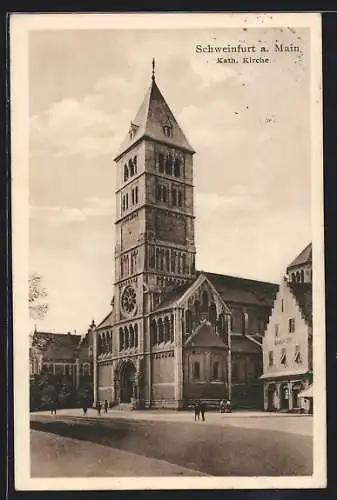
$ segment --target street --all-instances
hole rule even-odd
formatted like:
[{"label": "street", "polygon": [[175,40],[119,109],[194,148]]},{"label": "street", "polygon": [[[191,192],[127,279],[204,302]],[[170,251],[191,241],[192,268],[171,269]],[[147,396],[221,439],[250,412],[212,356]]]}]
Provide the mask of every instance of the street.
[{"label": "street", "polygon": [[226,415],[212,413],[206,414],[206,422],[194,422],[192,412],[146,411],[142,412],[114,411],[99,416],[91,409],[87,417],[83,417],[80,410],[64,410],[55,416],[40,412],[31,415],[31,472],[33,477],[77,477],[134,476],[208,475],[223,476],[277,476],[312,475],[312,418],[308,416],[276,415],[237,413]]}]

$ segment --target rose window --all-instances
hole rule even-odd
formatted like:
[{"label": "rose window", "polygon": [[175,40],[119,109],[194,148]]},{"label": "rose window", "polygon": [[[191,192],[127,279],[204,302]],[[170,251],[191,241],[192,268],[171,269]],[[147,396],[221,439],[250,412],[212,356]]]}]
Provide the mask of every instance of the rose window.
[{"label": "rose window", "polygon": [[126,313],[130,314],[135,310],[136,306],[136,293],[133,287],[131,286],[127,286],[124,291],[122,297],[122,308]]}]

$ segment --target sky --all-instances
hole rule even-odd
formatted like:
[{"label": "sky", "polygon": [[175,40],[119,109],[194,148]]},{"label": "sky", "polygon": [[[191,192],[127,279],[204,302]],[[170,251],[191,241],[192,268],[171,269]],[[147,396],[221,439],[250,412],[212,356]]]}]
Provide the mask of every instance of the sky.
[{"label": "sky", "polygon": [[[115,194],[115,169],[113,158],[125,136],[151,82],[152,58],[156,58],[156,82],[196,153],[194,163],[197,269],[279,283],[287,265],[311,240],[310,131],[310,96],[309,31],[272,28],[225,29],[223,30],[79,30],[31,32],[29,36],[29,102],[30,124],[29,186],[30,198],[30,271],[39,273],[48,292],[49,312],[42,321],[33,321],[39,329],[61,332],[72,331],[85,332],[93,318],[98,323],[109,312],[113,289],[113,266]],[[298,44],[302,50],[298,53],[271,53],[271,64],[217,64],[215,54],[195,54],[195,44],[225,45],[239,43],[272,46],[276,42]]]}]

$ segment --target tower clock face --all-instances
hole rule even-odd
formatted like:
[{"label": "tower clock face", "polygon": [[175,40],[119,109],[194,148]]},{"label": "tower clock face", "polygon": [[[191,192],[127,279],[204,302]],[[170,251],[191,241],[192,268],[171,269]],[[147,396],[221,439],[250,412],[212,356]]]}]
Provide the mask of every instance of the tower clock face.
[{"label": "tower clock face", "polygon": [[122,293],[121,304],[123,312],[129,315],[135,312],[136,308],[136,292],[133,286],[129,285],[128,285]]}]

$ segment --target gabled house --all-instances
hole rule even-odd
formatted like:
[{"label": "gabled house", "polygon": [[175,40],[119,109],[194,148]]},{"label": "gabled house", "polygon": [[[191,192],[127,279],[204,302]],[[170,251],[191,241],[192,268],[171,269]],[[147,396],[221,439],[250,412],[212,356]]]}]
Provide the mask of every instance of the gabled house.
[{"label": "gabled house", "polygon": [[263,341],[263,374],[261,378],[264,383],[264,409],[271,411],[312,411],[312,400],[301,397],[301,393],[311,385],[313,373],[312,358],[312,304],[311,261],[311,244],[299,254],[299,255],[287,269],[289,273],[284,277],[276,297]]}]

